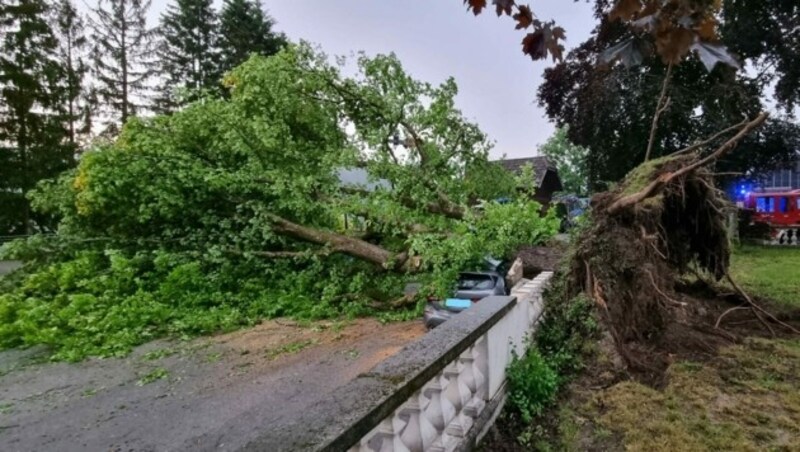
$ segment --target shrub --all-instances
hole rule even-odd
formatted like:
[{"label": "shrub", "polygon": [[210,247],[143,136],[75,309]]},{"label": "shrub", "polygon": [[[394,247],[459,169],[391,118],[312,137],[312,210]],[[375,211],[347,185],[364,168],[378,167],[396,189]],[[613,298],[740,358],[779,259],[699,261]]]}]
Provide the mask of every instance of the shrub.
[{"label": "shrub", "polygon": [[546,301],[544,317],[526,354],[521,357],[515,356],[507,370],[508,392],[510,423],[505,427],[520,433],[515,437],[524,446],[528,446],[537,438],[541,438],[544,433],[540,425],[535,425],[534,420],[542,415],[553,403],[562,387],[574,377],[582,367],[587,346],[592,338],[596,337],[599,330],[593,311],[593,304],[583,293],[573,297],[567,296],[565,276],[566,272],[560,271],[543,297]]},{"label": "shrub", "polygon": [[520,416],[525,423],[529,423],[546,409],[555,397],[560,383],[560,378],[554,369],[546,362],[535,348],[531,347],[523,357],[519,357],[515,354],[513,359],[507,370],[508,398],[511,410]]},{"label": "shrub", "polygon": [[[545,317],[535,335],[535,345],[539,353],[558,374],[565,377],[575,374],[581,369],[583,351],[588,339],[597,335],[598,325],[593,313],[593,304],[583,293],[564,302],[559,300],[559,295],[555,289],[546,294],[545,298],[548,302],[545,308]],[[558,281],[553,288],[557,289]]]}]

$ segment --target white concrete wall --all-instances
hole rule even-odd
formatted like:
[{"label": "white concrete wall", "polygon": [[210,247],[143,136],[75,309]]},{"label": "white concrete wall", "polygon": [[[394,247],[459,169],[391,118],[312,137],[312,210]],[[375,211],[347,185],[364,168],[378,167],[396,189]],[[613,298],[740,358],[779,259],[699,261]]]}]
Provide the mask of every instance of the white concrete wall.
[{"label": "white concrete wall", "polygon": [[505,371],[513,357],[513,351],[520,357],[524,354],[537,324],[541,317],[543,310],[542,292],[552,277],[553,272],[543,272],[533,280],[523,280],[512,289],[511,295],[516,297],[516,306],[488,332],[489,364],[489,399],[494,398],[505,382]]},{"label": "white concrete wall", "polygon": [[[503,406],[497,399],[504,397],[505,373],[515,351],[520,356],[524,354],[543,312],[542,292],[553,276],[553,272],[544,272],[532,280],[523,280],[512,289],[512,296],[516,298],[512,308],[453,361],[402,404],[389,416],[382,420],[376,419],[376,427],[351,448],[351,452],[431,451],[446,452],[468,449],[480,432],[493,422],[496,413],[489,411],[498,410]],[[447,322],[458,322],[457,316]]]}]

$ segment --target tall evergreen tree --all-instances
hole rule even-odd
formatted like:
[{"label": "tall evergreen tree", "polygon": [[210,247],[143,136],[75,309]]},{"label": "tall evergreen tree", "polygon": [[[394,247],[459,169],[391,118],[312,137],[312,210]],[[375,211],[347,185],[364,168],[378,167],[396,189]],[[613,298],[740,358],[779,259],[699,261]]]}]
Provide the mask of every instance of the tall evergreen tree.
[{"label": "tall evergreen tree", "polygon": [[58,115],[54,113],[60,94],[59,82],[65,74],[55,59],[58,43],[48,20],[50,6],[46,0],[6,0],[0,6],[0,95],[0,199],[0,234],[29,234],[40,228],[42,222],[32,216],[26,195],[40,179],[54,176],[69,166],[71,154],[61,145],[65,134]]},{"label": "tall evergreen tree", "polygon": [[[165,92],[159,93],[157,109],[164,111],[173,110],[183,102],[194,100],[201,90],[215,90],[219,83],[220,73],[216,14],[212,6],[212,0],[178,0],[169,5],[161,17],[158,53],[160,64],[159,72],[165,80]],[[186,95],[181,95],[180,91],[185,91]]]},{"label": "tall evergreen tree", "polygon": [[94,78],[97,83],[97,95],[119,122],[124,124],[130,116],[135,115],[144,107],[148,94],[148,79],[153,75],[153,47],[152,43],[153,33],[146,25],[146,13],[150,6],[150,0],[99,0],[97,8],[93,9],[92,25],[94,46],[92,52]]},{"label": "tall evergreen tree", "polygon": [[277,33],[272,30],[276,22],[264,11],[260,0],[225,0],[220,15],[220,46],[223,72],[229,70],[239,65],[254,53],[268,56],[278,52],[286,43],[286,37],[281,33]]},{"label": "tall evergreen tree", "polygon": [[59,42],[59,48],[58,57],[65,74],[61,83],[63,87],[62,92],[61,109],[67,132],[67,145],[77,151],[81,137],[89,134],[91,127],[91,110],[88,100],[89,96],[86,87],[86,75],[88,71],[88,66],[86,61],[88,42],[84,27],[84,21],[71,0],[60,0],[56,8],[55,29]]}]

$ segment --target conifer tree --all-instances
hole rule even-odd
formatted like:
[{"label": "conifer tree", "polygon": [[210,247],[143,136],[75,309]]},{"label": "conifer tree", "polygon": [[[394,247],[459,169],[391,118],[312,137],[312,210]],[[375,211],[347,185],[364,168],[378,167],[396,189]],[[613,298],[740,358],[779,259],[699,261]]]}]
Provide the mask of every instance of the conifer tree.
[{"label": "conifer tree", "polygon": [[153,32],[146,25],[146,13],[150,6],[150,0],[99,0],[98,6],[94,9],[91,21],[94,45],[92,51],[93,74],[97,84],[96,90],[99,99],[108,109],[114,120],[124,124],[130,116],[135,115],[145,108],[149,95],[147,82],[153,74]]},{"label": "conifer tree", "polygon": [[86,87],[86,76],[89,68],[86,59],[88,55],[88,39],[85,33],[84,21],[71,0],[60,0],[56,8],[55,21],[55,29],[59,43],[58,57],[65,76],[62,81],[62,91],[61,110],[67,133],[67,144],[77,151],[81,137],[89,134],[91,130],[91,109],[88,101],[89,97]]},{"label": "conifer tree", "polygon": [[165,82],[164,92],[159,93],[157,108],[162,111],[170,111],[184,103],[195,99],[203,91],[214,91],[218,87],[221,74],[217,44],[217,17],[212,5],[212,0],[177,0],[169,5],[161,17],[159,32],[160,36],[158,54],[160,63],[159,72]]},{"label": "conifer tree", "polygon": [[55,59],[58,43],[48,20],[51,13],[50,6],[45,0],[6,0],[0,6],[0,121],[0,202],[0,234],[30,234],[41,228],[42,223],[32,216],[26,196],[39,180],[56,175],[70,165],[71,155],[62,145],[64,131],[58,115],[54,113],[60,94],[59,82],[65,74]]},{"label": "conifer tree", "polygon": [[220,44],[223,72],[231,69],[239,65],[254,53],[267,56],[277,53],[286,43],[286,37],[281,33],[277,33],[272,30],[276,22],[264,11],[260,0],[225,0],[220,15]]}]

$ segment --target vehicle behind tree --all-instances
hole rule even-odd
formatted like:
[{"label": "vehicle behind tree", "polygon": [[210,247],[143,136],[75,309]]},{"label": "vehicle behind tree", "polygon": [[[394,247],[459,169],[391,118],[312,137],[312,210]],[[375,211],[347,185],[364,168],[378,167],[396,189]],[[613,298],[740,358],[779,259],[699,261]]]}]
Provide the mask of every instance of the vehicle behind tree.
[{"label": "vehicle behind tree", "polygon": [[427,328],[432,329],[459,313],[467,309],[484,298],[495,295],[508,295],[509,290],[502,272],[496,269],[491,271],[462,272],[459,276],[453,297],[440,300],[433,299],[429,301],[424,310],[424,321]]}]

